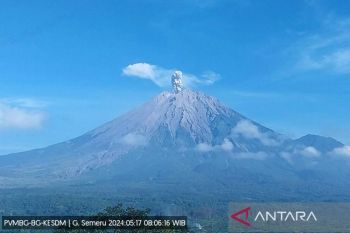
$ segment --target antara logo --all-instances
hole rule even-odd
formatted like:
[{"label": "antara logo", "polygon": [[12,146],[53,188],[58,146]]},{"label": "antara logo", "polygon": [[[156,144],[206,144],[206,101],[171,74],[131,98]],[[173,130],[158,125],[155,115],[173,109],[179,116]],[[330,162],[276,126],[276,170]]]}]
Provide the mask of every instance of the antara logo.
[{"label": "antara logo", "polygon": [[[249,212],[251,209],[251,207],[246,207],[248,208],[245,208],[231,215],[231,218],[246,226],[250,227],[252,225],[248,222]],[[241,215],[244,214],[245,214],[245,220],[242,219],[237,216]]]},{"label": "antara logo", "polygon": [[270,221],[282,221],[280,222],[293,221],[293,222],[300,221],[307,222],[311,220],[316,221],[317,221],[316,215],[312,212],[312,211],[308,213],[304,211],[294,211],[296,212],[288,211],[276,211],[270,212],[266,211],[264,215],[261,211],[259,211],[254,220],[255,221],[259,220],[259,219],[265,222]]},{"label": "antara logo", "polygon": [[[267,211],[258,211],[254,218],[253,219],[254,222],[258,222],[260,221],[267,222],[271,221],[272,222],[284,222],[291,221],[296,222],[300,221],[305,222],[313,221],[317,222],[317,218],[313,211],[308,212],[302,211],[271,211],[273,212]],[[231,215],[231,218],[236,221],[248,227],[252,226],[250,225],[252,224],[248,221],[249,219],[249,212],[251,209],[251,207],[247,207]]]}]

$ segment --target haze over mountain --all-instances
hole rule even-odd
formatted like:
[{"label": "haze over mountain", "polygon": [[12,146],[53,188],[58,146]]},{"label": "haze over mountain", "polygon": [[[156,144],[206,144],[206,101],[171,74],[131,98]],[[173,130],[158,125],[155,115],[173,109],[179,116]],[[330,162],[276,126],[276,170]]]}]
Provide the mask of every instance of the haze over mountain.
[{"label": "haze over mountain", "polygon": [[288,194],[292,188],[293,192],[305,192],[305,187],[320,191],[324,189],[342,193],[345,184],[349,185],[347,158],[335,155],[334,151],[345,146],[332,138],[313,135],[307,135],[296,140],[288,138],[245,117],[239,113],[225,106],[213,97],[186,89],[178,92],[163,92],[143,105],[77,138],[44,148],[0,157],[0,184],[2,188],[43,186],[70,183],[79,185],[87,183],[92,184],[109,183],[117,186],[128,188],[140,185],[146,190],[151,192],[156,187],[160,189],[171,186],[176,186],[180,192],[187,189],[195,192],[212,188],[212,192],[231,193],[233,188],[243,188],[240,192],[254,194],[256,187],[265,187],[268,194],[275,187],[282,193]]}]

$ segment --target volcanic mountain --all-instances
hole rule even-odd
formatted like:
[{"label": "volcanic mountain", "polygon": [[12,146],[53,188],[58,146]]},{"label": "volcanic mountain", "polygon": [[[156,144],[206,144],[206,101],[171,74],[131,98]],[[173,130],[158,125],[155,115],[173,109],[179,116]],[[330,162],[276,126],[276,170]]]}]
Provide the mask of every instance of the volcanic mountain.
[{"label": "volcanic mountain", "polygon": [[150,192],[170,187],[181,193],[195,193],[205,191],[223,195],[240,194],[254,198],[268,195],[277,190],[281,196],[293,196],[306,193],[326,193],[330,190],[342,196],[349,185],[348,166],[342,158],[336,158],[332,151],[345,146],[334,139],[313,135],[308,135],[296,140],[291,139],[257,123],[243,116],[239,113],[225,106],[216,99],[203,93],[187,90],[176,92],[163,92],[143,105],[79,137],[44,148],[0,157],[0,184],[2,188],[17,187],[47,186],[60,184],[95,185],[103,183],[125,188],[137,188]]}]

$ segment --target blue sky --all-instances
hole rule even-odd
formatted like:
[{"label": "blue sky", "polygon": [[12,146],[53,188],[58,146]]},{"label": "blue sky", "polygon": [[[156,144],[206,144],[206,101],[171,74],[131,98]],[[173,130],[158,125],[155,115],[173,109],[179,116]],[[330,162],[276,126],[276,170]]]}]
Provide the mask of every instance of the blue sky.
[{"label": "blue sky", "polygon": [[[279,1],[191,0],[163,1],[159,0],[141,1],[132,0],[124,1],[53,1],[39,0],[25,1],[1,0],[0,8],[0,154],[36,148],[73,138],[141,104],[168,87],[158,80],[167,72],[178,68],[192,78],[191,88],[213,95],[232,108],[270,128],[293,137],[298,137],[308,133],[331,136],[345,143],[350,143],[350,105],[350,1]],[[144,63],[158,72],[155,76],[145,76],[140,78],[125,74],[125,69],[136,63]]]}]

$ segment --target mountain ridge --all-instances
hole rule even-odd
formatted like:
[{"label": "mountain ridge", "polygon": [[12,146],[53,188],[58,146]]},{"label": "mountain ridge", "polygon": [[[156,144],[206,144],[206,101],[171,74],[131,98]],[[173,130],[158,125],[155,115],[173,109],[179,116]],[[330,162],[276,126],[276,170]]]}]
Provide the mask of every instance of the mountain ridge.
[{"label": "mountain ridge", "polygon": [[[201,176],[207,176],[201,168],[205,164],[218,173],[216,179],[222,179],[221,171],[231,168],[228,173],[237,176],[236,172],[245,169],[255,177],[257,172],[276,179],[286,171],[291,172],[291,179],[300,179],[294,174],[299,172],[295,164],[303,164],[299,167],[307,167],[321,154],[325,154],[324,158],[328,160],[327,154],[336,147],[344,145],[333,139],[320,136],[305,136],[295,140],[286,137],[245,117],[239,113],[227,107],[215,98],[202,93],[184,89],[178,93],[168,92],[163,92],[144,104],[80,136],[67,141],[43,148],[0,157],[0,184],[3,188],[11,182],[23,185],[31,183],[45,185],[49,183],[73,180],[78,183],[85,179],[109,180],[113,177],[127,176],[133,169],[144,170],[145,177],[158,177],[153,173],[162,167],[167,168],[182,177],[179,172],[193,176],[200,172]],[[149,171],[141,167],[150,162]],[[246,161],[250,161],[251,166],[247,166]],[[97,174],[95,177],[88,174]]]}]

